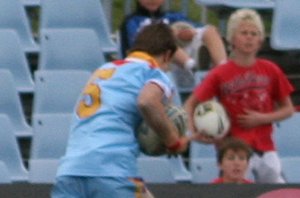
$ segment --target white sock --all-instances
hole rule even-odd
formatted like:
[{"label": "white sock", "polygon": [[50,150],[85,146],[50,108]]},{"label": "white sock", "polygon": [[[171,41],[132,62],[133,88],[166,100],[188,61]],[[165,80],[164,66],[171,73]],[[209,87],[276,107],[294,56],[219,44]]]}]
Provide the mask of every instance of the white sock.
[{"label": "white sock", "polygon": [[189,70],[193,69],[196,65],[196,61],[193,59],[191,58],[189,59],[185,62],[184,67],[185,69]]}]

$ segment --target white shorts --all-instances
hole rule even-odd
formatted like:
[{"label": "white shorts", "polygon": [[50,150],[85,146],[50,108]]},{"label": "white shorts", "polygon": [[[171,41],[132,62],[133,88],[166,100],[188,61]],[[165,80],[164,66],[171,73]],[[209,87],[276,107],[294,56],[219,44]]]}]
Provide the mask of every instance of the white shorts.
[{"label": "white shorts", "polygon": [[193,37],[193,39],[188,45],[183,48],[186,53],[192,58],[196,61],[196,65],[199,65],[199,50],[200,48],[203,44],[203,35],[206,30],[208,26],[202,26],[204,27],[196,28],[196,30],[197,34]]},{"label": "white shorts", "polygon": [[255,182],[258,183],[286,183],[284,177],[283,179],[282,170],[280,159],[277,152],[275,151],[268,151],[270,152],[266,152],[261,155],[254,152],[250,160],[248,174],[249,175],[253,174]]}]

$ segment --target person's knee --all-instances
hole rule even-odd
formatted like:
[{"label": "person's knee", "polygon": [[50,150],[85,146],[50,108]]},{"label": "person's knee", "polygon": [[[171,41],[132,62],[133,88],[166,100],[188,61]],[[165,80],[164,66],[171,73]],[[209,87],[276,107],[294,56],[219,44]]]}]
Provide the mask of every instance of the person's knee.
[{"label": "person's knee", "polygon": [[215,26],[211,25],[207,25],[207,26],[204,33],[204,37],[203,37],[205,41],[205,38],[212,37],[220,37],[219,31],[218,30]]}]

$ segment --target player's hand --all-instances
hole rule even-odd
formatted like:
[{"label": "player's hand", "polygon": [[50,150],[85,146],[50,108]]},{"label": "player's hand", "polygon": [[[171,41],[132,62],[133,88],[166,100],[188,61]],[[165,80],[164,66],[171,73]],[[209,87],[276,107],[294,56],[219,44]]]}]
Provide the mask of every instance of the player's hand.
[{"label": "player's hand", "polygon": [[182,137],[180,137],[176,143],[176,144],[173,145],[169,147],[167,147],[167,151],[168,155],[175,155],[180,154],[184,152],[185,152],[188,147],[190,141],[191,141],[190,137],[184,136]]}]

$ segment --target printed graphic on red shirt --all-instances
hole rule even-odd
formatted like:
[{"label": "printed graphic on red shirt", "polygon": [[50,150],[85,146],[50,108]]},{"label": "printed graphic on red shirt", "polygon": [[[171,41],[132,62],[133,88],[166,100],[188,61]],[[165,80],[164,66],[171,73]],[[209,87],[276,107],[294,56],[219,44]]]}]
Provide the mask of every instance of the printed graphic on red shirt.
[{"label": "printed graphic on red shirt", "polygon": [[260,75],[256,73],[252,72],[248,72],[239,76],[225,83],[221,87],[221,92],[224,97],[223,99],[230,108],[231,106],[233,115],[235,115],[238,113],[242,113],[244,109],[249,109],[258,111],[262,112],[266,112],[272,110],[272,105],[271,107],[272,101],[270,96],[268,93],[268,89],[270,82],[269,76]]}]

